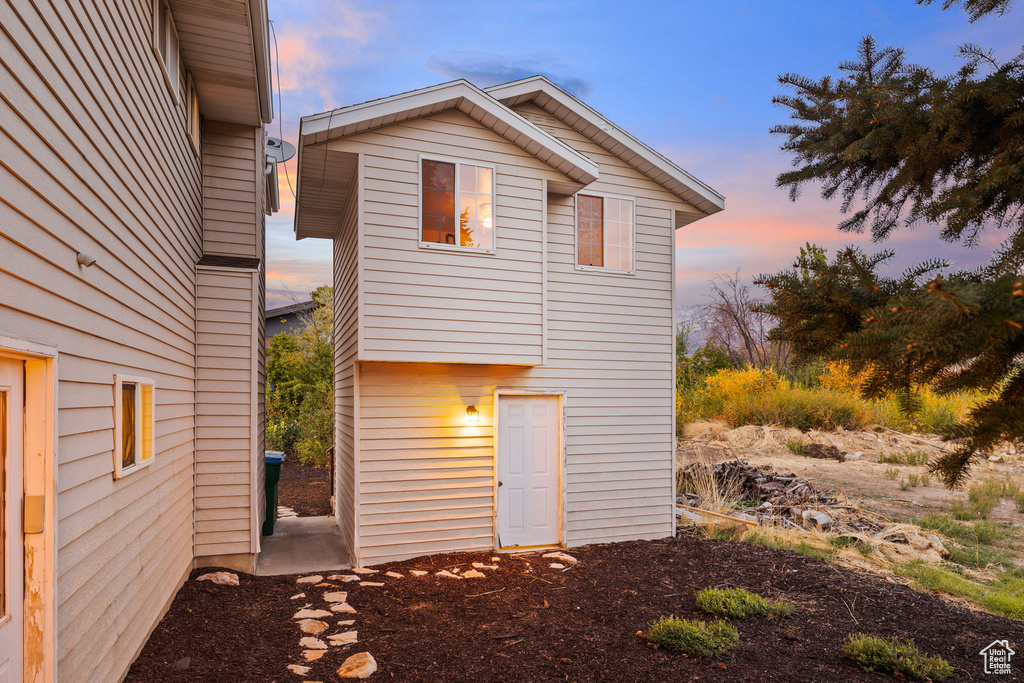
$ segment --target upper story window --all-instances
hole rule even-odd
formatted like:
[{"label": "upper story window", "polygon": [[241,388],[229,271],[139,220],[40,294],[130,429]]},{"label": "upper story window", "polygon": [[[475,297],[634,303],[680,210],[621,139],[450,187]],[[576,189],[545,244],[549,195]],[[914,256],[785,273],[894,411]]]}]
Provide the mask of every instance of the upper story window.
[{"label": "upper story window", "polygon": [[114,476],[116,480],[152,463],[155,454],[155,384],[152,379],[117,375],[115,379],[114,413],[115,425]]},{"label": "upper story window", "polygon": [[421,158],[421,230],[420,241],[423,246],[443,245],[452,248],[465,248],[494,252],[494,238],[495,171],[493,166],[457,161]]},{"label": "upper story window", "polygon": [[615,197],[578,194],[577,199],[577,266],[594,267],[618,271],[632,272],[634,268],[634,201],[629,199]]},{"label": "upper story window", "polygon": [[178,38],[169,7],[164,0],[153,0],[153,31],[154,49],[158,56],[168,84],[175,102],[178,102],[180,85],[179,81],[180,77],[179,69],[180,59]]}]

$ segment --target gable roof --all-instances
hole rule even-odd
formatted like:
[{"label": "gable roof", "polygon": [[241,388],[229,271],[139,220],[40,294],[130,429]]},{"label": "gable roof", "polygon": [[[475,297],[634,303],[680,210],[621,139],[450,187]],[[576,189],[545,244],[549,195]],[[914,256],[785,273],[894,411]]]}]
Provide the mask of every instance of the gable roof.
[{"label": "gable roof", "polygon": [[328,141],[452,109],[462,112],[566,176],[565,183],[549,183],[549,188],[556,192],[572,193],[597,179],[599,170],[596,163],[502,104],[466,80],[461,79],[442,84],[305,117],[301,120],[298,149],[298,181],[294,224],[297,237],[333,237],[341,210],[345,205],[355,171],[355,156],[327,150]]},{"label": "gable roof", "polygon": [[707,216],[724,209],[724,196],[618,126],[587,105],[566,92],[543,76],[534,76],[524,79],[487,88],[484,91],[510,108],[528,102],[532,102],[604,148],[695,207]]},{"label": "gable roof", "polygon": [[268,320],[276,317],[283,316],[295,313],[303,313],[313,311],[317,306],[314,301],[309,300],[267,310],[264,317]]}]

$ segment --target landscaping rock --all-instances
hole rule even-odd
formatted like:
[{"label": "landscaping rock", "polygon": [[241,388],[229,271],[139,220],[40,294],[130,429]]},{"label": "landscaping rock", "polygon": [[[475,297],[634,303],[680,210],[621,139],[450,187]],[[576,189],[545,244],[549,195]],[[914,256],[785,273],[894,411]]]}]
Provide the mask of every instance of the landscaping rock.
[{"label": "landscaping rock", "polygon": [[403,575],[397,572],[392,571],[388,571],[385,575],[389,577],[401,579],[406,577]]},{"label": "landscaping rock", "polygon": [[346,575],[339,578],[343,582],[350,582],[359,581],[360,577],[356,575]]},{"label": "landscaping rock", "polygon": [[380,582],[361,581],[359,584],[360,586],[369,587],[380,587],[385,585],[384,583]]},{"label": "landscaping rock", "polygon": [[310,650],[326,650],[328,646],[325,642],[318,638],[313,636],[306,636],[301,639],[299,644],[302,648]]},{"label": "landscaping rock", "polygon": [[358,632],[354,630],[350,631],[328,636],[327,640],[333,645],[337,646],[353,644],[357,642],[358,638]]},{"label": "landscaping rock", "polygon": [[326,630],[330,626],[326,622],[314,619],[303,619],[297,622],[301,631],[310,635],[317,635]]},{"label": "landscaping rock", "polygon": [[472,565],[474,568],[479,569],[497,570],[500,568],[496,565],[490,565],[484,564],[480,562],[474,562]]},{"label": "landscaping rock", "polygon": [[551,559],[571,565],[577,564],[577,559],[574,557],[563,552],[556,551],[544,554],[542,557],[546,559]]},{"label": "landscaping rock", "polygon": [[350,656],[337,671],[337,675],[342,678],[359,679],[365,679],[372,675],[377,669],[377,663],[369,652],[363,652]]},{"label": "landscaping rock", "polygon": [[411,570],[410,573],[415,577],[420,577],[428,574],[429,572],[421,570]]},{"label": "landscaping rock", "polygon": [[453,573],[446,570],[442,570],[435,573],[435,576],[444,578],[457,579],[462,579],[463,577]]},{"label": "landscaping rock", "polygon": [[304,584],[313,584],[321,582],[323,580],[323,576],[319,575],[310,575],[312,576],[301,577],[297,579],[297,583]]},{"label": "landscaping rock", "polygon": [[314,610],[312,609],[302,609],[293,615],[292,619],[313,619],[332,616],[330,612],[319,609]]},{"label": "landscaping rock", "polygon": [[301,599],[306,597],[306,593],[300,593],[291,597],[290,599],[293,600]]},{"label": "landscaping rock", "polygon": [[325,650],[304,650],[302,654],[303,654],[304,660],[307,662],[317,661],[325,655],[327,651]]},{"label": "landscaping rock", "polygon": [[559,563],[550,563],[549,566],[551,569],[562,570],[567,569],[566,565]]},{"label": "landscaping rock", "polygon": [[330,603],[343,603],[347,601],[347,597],[348,593],[344,591],[336,591],[332,592],[328,592],[323,595],[324,600]]},{"label": "landscaping rock", "polygon": [[305,675],[311,671],[311,667],[295,664],[291,664],[287,666],[288,670],[295,674],[300,675]]},{"label": "landscaping rock", "polygon": [[331,611],[337,613],[356,613],[356,610],[347,603],[340,604],[335,604],[330,607]]},{"label": "landscaping rock", "polygon": [[340,621],[338,622],[338,626],[350,626],[355,624],[355,620],[343,620],[345,621]]},{"label": "landscaping rock", "polygon": [[197,577],[196,581],[209,581],[216,584],[234,586],[239,586],[239,580],[236,574],[228,572],[213,572]]},{"label": "landscaping rock", "polygon": [[369,568],[357,567],[351,569],[352,572],[357,574],[364,575],[370,575],[378,573],[378,570],[373,569]]},{"label": "landscaping rock", "polygon": [[463,578],[484,578],[486,575],[481,572],[474,569],[470,569],[462,574]]}]

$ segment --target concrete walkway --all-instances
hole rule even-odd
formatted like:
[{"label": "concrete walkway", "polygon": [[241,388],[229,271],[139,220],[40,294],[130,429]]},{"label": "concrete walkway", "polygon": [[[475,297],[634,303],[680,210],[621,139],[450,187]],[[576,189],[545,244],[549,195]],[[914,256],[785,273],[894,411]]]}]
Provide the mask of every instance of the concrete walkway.
[{"label": "concrete walkway", "polygon": [[279,518],[276,523],[274,534],[262,538],[262,550],[258,557],[256,575],[272,575],[293,574],[346,569],[351,566],[342,549],[342,539],[340,530],[333,516],[318,517],[293,517]]}]

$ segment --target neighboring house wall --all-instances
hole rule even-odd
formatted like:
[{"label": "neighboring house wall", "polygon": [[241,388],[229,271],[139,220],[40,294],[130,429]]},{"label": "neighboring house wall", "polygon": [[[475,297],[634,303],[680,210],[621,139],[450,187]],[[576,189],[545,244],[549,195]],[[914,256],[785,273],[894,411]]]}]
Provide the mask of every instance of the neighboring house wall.
[{"label": "neighboring house wall", "polygon": [[[693,210],[675,195],[539,110],[529,113],[557,136],[599,163],[601,175],[587,190],[636,198],[636,274],[577,270],[575,263],[575,210],[572,196],[546,195],[544,182],[555,173],[531,156],[459,113],[451,112],[332,142],[331,149],[364,154],[361,217],[362,259],[357,268],[341,264],[336,246],[336,279],[357,272],[362,336],[357,367],[357,439],[353,457],[344,445],[339,451],[339,473],[349,461],[356,465],[357,561],[366,565],[431,553],[494,548],[494,479],[493,396],[496,388],[565,393],[565,545],[667,536],[672,532],[674,402],[672,272],[675,210]],[[498,184],[496,231],[499,253],[493,256],[418,248],[418,151],[496,164]],[[468,404],[480,410],[480,425],[464,424]],[[367,362],[380,359],[428,361],[419,363]]]},{"label": "neighboring house wall", "polygon": [[[202,252],[202,183],[199,159],[186,135],[184,103],[174,104],[151,46],[151,2],[105,3],[0,3],[0,81],[4,82],[0,114],[0,334],[42,342],[59,348],[58,481],[57,655],[60,681],[113,681],[122,676],[191,567],[195,360],[195,264]],[[156,381],[156,457],[152,465],[118,480],[113,480],[113,376],[117,373],[149,376]],[[76,251],[98,259],[90,269],[76,264]]]},{"label": "neighboring house wall", "polygon": [[195,554],[201,564],[227,565],[250,570],[254,569],[254,513],[260,511],[250,482],[255,475],[253,453],[263,448],[257,442],[259,420],[254,392],[262,343],[253,345],[253,340],[263,340],[256,323],[264,318],[258,308],[259,273],[238,269],[200,267],[198,271],[197,334],[198,350],[197,389]]},{"label": "neighboring house wall", "polygon": [[355,479],[355,463],[358,456],[355,449],[356,402],[355,397],[358,390],[357,365],[358,325],[360,303],[358,257],[358,198],[348,204],[348,209],[342,217],[334,244],[334,261],[333,266],[335,287],[334,306],[334,342],[335,354],[334,373],[335,395],[335,480],[332,485],[335,502],[335,515],[339,521],[346,552],[353,553],[356,545],[355,508],[358,495]]},{"label": "neighboring house wall", "polygon": [[264,230],[261,191],[263,184],[262,129],[218,122],[203,122],[204,159],[204,259],[198,269],[198,366],[197,409],[195,557],[199,566],[219,565],[252,572],[259,547],[263,509],[263,354],[265,349],[263,295]]}]

